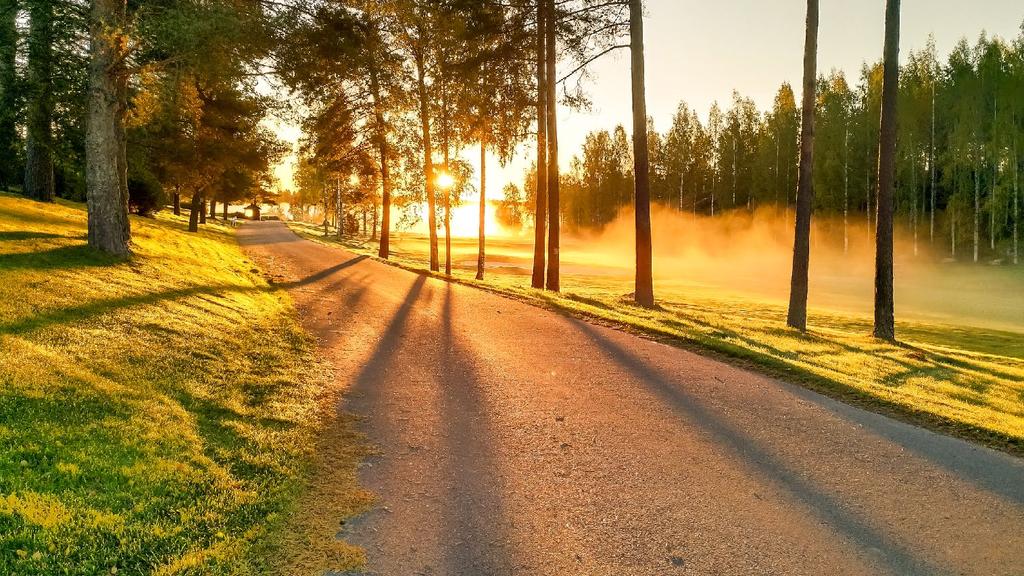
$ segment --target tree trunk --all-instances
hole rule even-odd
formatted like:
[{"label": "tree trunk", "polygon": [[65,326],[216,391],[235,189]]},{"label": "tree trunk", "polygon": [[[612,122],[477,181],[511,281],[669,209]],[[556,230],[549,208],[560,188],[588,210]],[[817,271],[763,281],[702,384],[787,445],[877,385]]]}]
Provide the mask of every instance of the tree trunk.
[{"label": "tree trunk", "polygon": [[222,210],[223,214],[222,215],[224,220],[227,221],[229,217],[229,206],[228,202],[223,202],[222,205],[223,206]]},{"label": "tree trunk", "polygon": [[54,16],[52,3],[47,1],[29,2],[30,27],[28,41],[28,60],[27,73],[28,105],[26,113],[26,160],[23,193],[29,197],[44,202],[53,202],[55,195],[53,148],[53,116],[54,112],[53,71]]},{"label": "tree trunk", "polygon": [[200,200],[199,223],[205,225],[207,220],[207,204],[205,194],[203,194]]},{"label": "tree trunk", "polygon": [[547,138],[548,150],[547,154],[548,180],[547,184],[548,206],[548,251],[546,289],[556,292],[560,290],[560,184],[557,118],[557,74],[556,70],[557,30],[557,17],[555,0],[547,0],[547,8],[548,22],[546,27],[547,41],[546,47],[547,93]]},{"label": "tree trunk", "polygon": [[641,0],[629,0],[630,22],[633,130],[635,226],[636,231],[635,244],[636,257],[635,270],[635,300],[638,305],[648,308],[654,308],[651,217],[650,210],[649,157],[645,84],[644,32],[642,4]]},{"label": "tree trunk", "polygon": [[0,189],[7,191],[18,178],[16,165],[19,155],[19,139],[16,122],[17,114],[17,83],[16,64],[18,35],[17,28],[17,18],[18,4],[17,0],[0,0],[0,158],[5,159],[0,165]]},{"label": "tree trunk", "polygon": [[789,326],[806,332],[810,245],[810,233],[813,202],[813,160],[817,79],[816,70],[818,35],[819,5],[818,0],[808,0],[807,4],[801,137],[800,156],[796,205],[796,217],[790,300],[787,321]]},{"label": "tree trunk", "polygon": [[936,80],[933,75],[932,82],[931,105],[931,139],[929,160],[930,176],[930,243],[934,245],[937,187],[936,182],[937,176],[937,172],[935,164],[935,144],[936,122],[936,103],[935,84]]},{"label": "tree trunk", "polygon": [[217,207],[217,202],[215,199],[211,199],[209,207],[209,218],[215,220],[217,219],[216,209]]},{"label": "tree trunk", "polygon": [[374,118],[377,144],[380,160],[382,191],[382,208],[380,238],[378,256],[387,260],[390,255],[390,223],[391,187],[389,166],[387,133],[381,99],[379,83],[376,69],[371,69],[371,95],[373,99]]},{"label": "tree trunk", "polygon": [[126,165],[124,157],[123,123],[126,104],[125,80],[127,76],[121,52],[122,27],[126,16],[126,0],[92,0],[90,14],[90,51],[88,113],[86,140],[86,173],[89,246],[116,255],[128,255],[131,235],[128,214],[128,199]]},{"label": "tree trunk", "polygon": [[176,191],[172,195],[172,210],[174,215],[179,216],[181,215],[181,197],[177,187],[176,186]]},{"label": "tree trunk", "polygon": [[[452,190],[446,187],[445,193],[443,225],[445,230],[445,275],[450,276],[452,272],[451,243],[451,198]],[[443,135],[444,157],[444,167],[445,173],[450,175],[450,161],[449,138],[447,113],[445,111]],[[443,106],[447,111],[447,102]]]},{"label": "tree trunk", "polygon": [[438,244],[436,214],[436,203],[435,180],[431,134],[430,102],[425,79],[425,58],[422,51],[416,52],[417,88],[420,106],[421,135],[423,144],[425,189],[428,212],[427,216],[429,235],[429,259],[430,271],[439,271]]},{"label": "tree trunk", "polygon": [[980,168],[974,169],[974,222],[973,245],[973,262],[978,264],[980,256],[980,233],[981,211],[980,188]]},{"label": "tree trunk", "polygon": [[200,217],[203,207],[202,195],[198,192],[194,192],[192,196],[190,204],[189,229],[190,232],[198,232],[198,228],[200,223]]},{"label": "tree trunk", "polygon": [[478,257],[476,280],[484,280],[485,258],[486,222],[486,165],[487,161],[486,154],[487,147],[486,134],[481,135],[480,150],[480,185],[479,224]]},{"label": "tree trunk", "polygon": [[881,116],[878,185],[878,213],[876,233],[876,256],[874,337],[886,340],[895,340],[894,312],[894,272],[893,268],[894,232],[894,200],[898,81],[899,75],[900,0],[887,0],[886,7],[882,103]]},{"label": "tree trunk", "polygon": [[536,50],[537,96],[537,133],[536,188],[534,264],[532,278],[532,288],[543,289],[545,284],[547,217],[547,71],[546,45],[547,41],[547,18],[546,1],[537,0],[537,46]]}]

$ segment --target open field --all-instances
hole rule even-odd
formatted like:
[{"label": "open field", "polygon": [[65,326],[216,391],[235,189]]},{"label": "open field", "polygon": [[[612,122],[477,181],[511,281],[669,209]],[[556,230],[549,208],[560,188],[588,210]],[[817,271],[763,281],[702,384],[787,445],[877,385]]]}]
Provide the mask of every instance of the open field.
[{"label": "open field", "polygon": [[[211,222],[197,236],[185,233],[186,221],[164,214],[156,220],[132,218],[135,256],[121,261],[95,254],[85,245],[86,215],[82,205],[40,204],[0,193],[0,573],[25,575],[82,574],[272,574],[289,545],[283,533],[311,466],[315,439],[324,425],[321,408],[325,370],[314,360],[310,339],[298,326],[289,297],[264,282],[237,248],[232,229]],[[309,535],[293,525],[288,536],[321,553],[320,561],[344,567],[359,564],[361,553],[339,542],[311,544]],[[338,463],[348,472],[354,471],[355,459]]]},{"label": "open field", "polygon": [[[744,242],[762,244],[747,261],[695,266],[683,257],[656,259],[656,294],[661,308],[650,312],[631,304],[632,281],[630,269],[616,264],[627,260],[631,247],[627,239],[575,238],[562,243],[562,294],[537,291],[528,286],[533,248],[528,240],[503,237],[488,240],[488,278],[482,283],[473,280],[476,263],[476,239],[453,238],[454,279],[579,315],[594,318],[708,352],[723,354],[845,400],[959,436],[967,437],[1019,454],[1024,450],[1024,298],[1024,272],[1010,267],[946,267],[931,271],[899,264],[897,333],[902,343],[896,347],[870,338],[871,280],[863,264],[855,266],[836,260],[822,263],[812,278],[811,330],[806,336],[785,327],[787,278],[765,271],[785,266],[785,256],[762,238],[735,238],[742,250]],[[392,238],[394,264],[418,270],[426,268],[427,242],[421,235],[400,234]],[[293,222],[292,227],[307,237],[322,240],[322,229]],[[376,243],[346,242],[350,249],[376,254]]]}]

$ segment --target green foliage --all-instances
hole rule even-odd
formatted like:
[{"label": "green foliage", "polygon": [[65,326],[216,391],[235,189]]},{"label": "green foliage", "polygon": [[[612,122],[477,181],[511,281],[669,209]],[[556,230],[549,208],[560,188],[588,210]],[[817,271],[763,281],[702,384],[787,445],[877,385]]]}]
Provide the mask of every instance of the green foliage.
[{"label": "green foliage", "polygon": [[[1016,260],[1021,197],[1020,177],[1024,128],[1024,34],[1012,42],[983,36],[974,45],[962,40],[943,65],[938,61],[933,41],[922,50],[911,52],[901,72],[896,202],[899,224],[913,234],[916,243],[950,247],[952,257],[961,257],[976,246],[981,258],[1005,261]],[[758,112],[751,101],[735,93],[727,110],[715,104],[704,122],[683,102],[668,133],[650,135],[652,198],[659,203],[697,214],[714,214],[733,209],[751,210],[760,205],[791,206],[795,199],[800,118],[792,88],[783,84],[770,111]],[[814,166],[815,209],[822,213],[874,219],[881,81],[881,65],[864,66],[855,87],[839,71],[819,79]],[[602,227],[613,220],[620,209],[632,203],[630,167],[621,159],[629,151],[627,135],[597,131],[588,136],[563,183],[563,209],[570,227]]]}]

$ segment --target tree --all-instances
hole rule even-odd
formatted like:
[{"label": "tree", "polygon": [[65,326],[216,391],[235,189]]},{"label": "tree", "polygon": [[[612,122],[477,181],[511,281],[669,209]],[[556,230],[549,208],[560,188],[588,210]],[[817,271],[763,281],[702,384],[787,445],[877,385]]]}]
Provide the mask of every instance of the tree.
[{"label": "tree", "polygon": [[894,228],[894,203],[897,113],[899,70],[900,0],[886,0],[885,34],[883,67],[884,73],[882,98],[878,179],[878,223],[876,231],[875,313],[874,326],[874,337],[886,340],[895,340],[893,272]]},{"label": "tree", "polygon": [[557,292],[560,288],[560,199],[559,195],[560,179],[557,116],[557,70],[556,72],[558,23],[555,0],[547,0],[547,16],[551,19],[546,28],[547,37],[545,54],[546,60],[546,89],[547,155],[548,243],[546,289]]},{"label": "tree", "polygon": [[817,0],[808,0],[807,9],[804,61],[803,114],[800,147],[800,164],[797,194],[796,224],[790,298],[787,322],[789,326],[802,331],[806,331],[810,243],[811,214],[813,207],[813,167],[815,107],[817,79],[816,74],[819,6]]},{"label": "tree", "polygon": [[90,14],[90,82],[88,106],[88,126],[86,138],[86,177],[88,193],[88,238],[90,247],[112,254],[123,256],[128,254],[131,234],[128,212],[127,165],[125,150],[124,116],[127,105],[127,72],[125,68],[125,43],[126,0],[92,0]]},{"label": "tree", "polygon": [[28,5],[30,25],[28,43],[28,67],[27,72],[28,106],[26,124],[26,156],[24,192],[27,196],[43,202],[53,202],[55,195],[54,166],[53,152],[54,142],[53,132],[54,100],[53,90],[54,78],[54,67],[55,17],[53,0],[29,0]]},{"label": "tree", "polygon": [[536,186],[535,197],[536,206],[534,219],[535,233],[532,285],[534,289],[543,289],[545,285],[546,265],[546,256],[547,208],[548,204],[547,189],[547,164],[548,154],[547,133],[548,81],[547,58],[547,38],[548,14],[545,0],[537,0],[537,24],[536,73],[537,77],[536,96],[537,118]]},{"label": "tree", "polygon": [[633,133],[635,196],[636,256],[635,300],[641,307],[654,308],[650,203],[650,182],[645,84],[643,23],[642,0],[630,0],[630,26],[632,71]]},{"label": "tree", "polygon": [[20,143],[16,123],[19,104],[16,69],[17,43],[18,37],[16,24],[18,7],[18,0],[0,0],[0,156],[3,160],[0,164],[0,189],[9,190],[10,185],[18,179],[18,168],[20,152]]}]

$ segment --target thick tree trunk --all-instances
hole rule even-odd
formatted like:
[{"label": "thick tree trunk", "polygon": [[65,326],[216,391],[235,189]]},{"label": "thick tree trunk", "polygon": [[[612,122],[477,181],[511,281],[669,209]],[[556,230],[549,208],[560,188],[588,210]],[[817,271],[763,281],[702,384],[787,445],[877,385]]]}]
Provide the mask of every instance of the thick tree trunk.
[{"label": "thick tree trunk", "polygon": [[638,305],[649,308],[654,307],[652,237],[650,208],[649,159],[645,81],[644,33],[642,4],[641,0],[629,0],[630,22],[632,94],[634,170],[635,227],[636,234],[635,243],[636,256],[635,271],[635,300]]},{"label": "thick tree trunk", "polygon": [[90,79],[86,141],[86,173],[89,246],[115,255],[128,255],[131,235],[128,214],[128,198],[123,126],[123,119],[126,108],[125,71],[120,47],[126,7],[125,0],[92,0],[90,15]]},{"label": "thick tree trunk", "polygon": [[227,221],[229,217],[229,206],[228,202],[223,202],[222,205],[223,206],[222,211],[222,215],[224,220]]},{"label": "thick tree trunk", "polygon": [[417,88],[420,105],[421,134],[423,145],[425,190],[428,212],[427,216],[429,235],[429,259],[430,271],[439,271],[438,243],[436,215],[436,198],[431,131],[431,123],[429,94],[426,86],[425,55],[419,50],[416,54]]},{"label": "thick tree trunk", "polygon": [[200,199],[199,223],[205,225],[207,220],[207,204],[205,194],[203,194]]},{"label": "thick tree trunk", "polygon": [[174,215],[180,216],[181,212],[181,199],[180,192],[176,190],[172,195],[172,210]]},{"label": "thick tree trunk", "polygon": [[547,123],[547,158],[548,178],[547,185],[548,207],[548,250],[546,288],[556,292],[560,290],[560,182],[557,117],[557,74],[556,70],[557,48],[557,17],[555,0],[548,0],[547,7],[548,22],[546,27],[547,41],[546,45],[547,105],[546,109]]},{"label": "thick tree trunk", "polygon": [[480,145],[480,186],[478,248],[478,256],[476,280],[484,280],[485,256],[486,224],[486,152],[487,148],[486,135],[482,135]]},{"label": "thick tree trunk", "polygon": [[378,256],[385,259],[390,257],[390,224],[391,186],[389,164],[389,151],[385,121],[377,72],[374,68],[371,72],[371,88],[373,103],[376,138],[376,142],[380,159],[380,173],[382,188],[382,208],[380,238]]},{"label": "thick tree trunk", "polygon": [[53,116],[54,112],[53,73],[54,16],[52,2],[39,1],[29,3],[30,28],[28,42],[28,62],[27,73],[28,105],[26,113],[26,159],[23,194],[40,201],[53,202],[55,195],[55,186],[53,152]]},{"label": "thick tree trunk", "polygon": [[190,232],[198,232],[200,221],[200,216],[203,209],[202,195],[198,192],[194,192],[192,196],[190,204],[189,229]]},{"label": "thick tree trunk", "polygon": [[804,64],[803,100],[799,171],[797,188],[795,233],[790,298],[787,321],[789,326],[802,331],[806,331],[810,246],[810,234],[813,203],[813,164],[817,78],[816,72],[819,11],[819,0],[808,0],[807,7]]},{"label": "thick tree trunk", "polygon": [[211,198],[209,208],[209,218],[215,220],[217,219],[216,209],[217,207],[217,201]]},{"label": "thick tree trunk", "polygon": [[0,0],[0,160],[0,190],[9,190],[11,185],[18,179],[17,160],[20,146],[16,123],[17,113],[16,61],[17,51],[17,18],[18,4],[17,0]]},{"label": "thick tree trunk", "polygon": [[546,54],[547,36],[547,18],[546,1],[537,0],[537,33],[536,62],[537,84],[537,140],[536,179],[535,238],[532,286],[536,289],[543,289],[545,285],[546,261],[547,205],[547,62]]},{"label": "thick tree trunk", "polygon": [[894,204],[897,107],[899,68],[900,0],[886,0],[885,36],[878,182],[878,214],[876,232],[876,252],[874,337],[886,340],[895,340],[894,311]]}]

